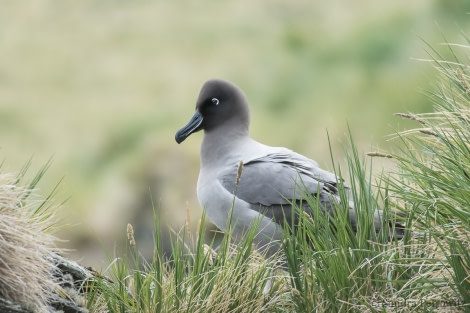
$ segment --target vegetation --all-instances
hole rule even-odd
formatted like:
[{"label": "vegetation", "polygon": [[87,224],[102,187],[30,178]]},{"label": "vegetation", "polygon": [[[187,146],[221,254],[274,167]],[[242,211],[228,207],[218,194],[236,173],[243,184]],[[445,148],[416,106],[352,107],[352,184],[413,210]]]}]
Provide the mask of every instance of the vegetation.
[{"label": "vegetation", "polygon": [[[342,312],[354,311],[375,312],[439,312],[470,311],[470,83],[468,67],[453,50],[468,55],[470,40],[463,45],[447,45],[455,58],[446,61],[431,47],[431,55],[441,76],[435,90],[428,94],[436,110],[432,113],[417,114],[401,113],[396,115],[415,121],[420,127],[396,135],[398,153],[371,152],[371,156],[389,157],[395,159],[396,169],[374,178],[370,164],[361,156],[350,137],[345,152],[353,202],[358,213],[358,230],[355,234],[348,225],[348,205],[338,205],[335,219],[318,214],[318,201],[313,198],[307,199],[316,212],[313,219],[302,214],[297,232],[286,232],[282,252],[270,259],[264,259],[252,249],[253,229],[239,246],[230,246],[230,232],[224,236],[221,245],[216,245],[204,237],[204,215],[194,238],[191,234],[189,225],[172,237],[172,256],[165,255],[161,248],[160,230],[155,228],[155,249],[152,261],[143,265],[133,233],[132,225],[128,227],[129,258],[116,258],[111,264],[107,272],[115,283],[97,280],[88,305],[93,312]],[[397,210],[407,214],[405,236],[401,241],[392,240],[394,229],[389,230],[389,220],[395,218]],[[373,213],[379,209],[383,210],[382,230],[377,234],[371,224]],[[340,166],[335,166],[338,175],[345,174]],[[343,200],[348,196],[341,187]]]},{"label": "vegetation", "polygon": [[[426,44],[432,62],[441,75],[425,99],[415,89],[428,83],[431,67],[417,68],[424,63],[408,60],[420,56],[416,33],[437,43],[436,28],[448,34],[456,21],[463,30],[469,25],[467,0],[380,3],[370,0],[358,6],[313,4],[309,1],[214,2],[206,5],[169,1],[126,2],[104,1],[57,2],[47,1],[5,1],[0,14],[2,60],[0,64],[0,151],[7,164],[19,165],[33,154],[40,160],[55,154],[54,166],[48,179],[55,184],[58,173],[67,175],[65,193],[71,194],[69,221],[79,220],[84,227],[76,227],[65,236],[82,257],[83,230],[90,228],[97,232],[104,228],[113,243],[118,239],[110,227],[138,217],[141,212],[153,212],[154,243],[150,249],[137,235],[146,232],[142,225],[128,226],[126,253],[113,252],[102,275],[71,282],[85,294],[90,312],[410,312],[470,312],[470,87],[469,40],[463,33],[464,44],[447,44],[442,51]],[[198,146],[197,140],[176,151],[173,135],[194,101],[201,82],[214,75],[236,81],[248,93],[253,113],[252,134],[270,144],[288,146],[323,163],[331,157],[333,169],[351,185],[351,199],[360,215],[357,235],[349,228],[345,206],[338,206],[335,220],[317,213],[313,220],[303,215],[296,233],[287,232],[280,254],[266,259],[252,248],[253,228],[243,243],[232,245],[230,232],[217,242],[205,232],[208,223],[203,215],[194,233],[190,217],[201,214],[193,209],[184,228],[167,236],[166,214],[158,208],[176,210],[185,199],[194,204]],[[20,186],[26,175],[23,169],[18,176],[0,176],[0,298],[15,302],[28,311],[50,311],[50,297],[59,292],[63,300],[71,297],[51,274],[58,266],[46,257],[62,250],[55,248],[56,238],[50,235],[51,223],[48,206],[55,203],[52,195],[37,201],[33,192],[44,173],[43,169],[24,189]],[[399,121],[416,128],[396,133],[383,151],[372,151],[367,158],[359,151],[390,131]],[[326,128],[334,139],[346,131],[345,118],[353,131],[344,147],[344,163],[333,142],[329,150],[318,146]],[[391,242],[387,220],[396,218],[396,212],[407,214],[405,238]],[[383,231],[377,233],[369,226],[375,210],[383,209]],[[378,177],[372,163],[381,163],[381,156],[392,162]],[[398,113],[402,119],[390,119],[391,114],[411,105],[413,113]],[[318,210],[316,199],[308,199],[312,207]],[[149,191],[160,205],[149,202]]]},{"label": "vegetation", "polygon": [[[0,173],[0,304],[0,308],[4,310],[4,301],[9,301],[33,312],[49,312],[49,302],[59,285],[54,277],[56,266],[50,255],[61,251],[55,247],[57,240],[51,233],[53,226],[52,211],[55,207],[53,199],[54,191],[44,201],[34,194],[34,188],[43,175],[48,166],[48,164],[35,175],[30,183],[23,186],[24,175],[30,165],[26,165],[17,176]],[[7,312],[17,312],[12,310]]]}]

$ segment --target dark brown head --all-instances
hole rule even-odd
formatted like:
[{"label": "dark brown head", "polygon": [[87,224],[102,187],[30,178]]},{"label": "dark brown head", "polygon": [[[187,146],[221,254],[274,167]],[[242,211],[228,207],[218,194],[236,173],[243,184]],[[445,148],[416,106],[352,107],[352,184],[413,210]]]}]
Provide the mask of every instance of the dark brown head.
[{"label": "dark brown head", "polygon": [[196,104],[196,111],[186,126],[180,129],[175,136],[175,140],[180,143],[193,133],[203,129],[206,132],[217,131],[229,126],[229,130],[235,133],[244,133],[248,134],[249,120],[249,110],[247,100],[245,95],[241,89],[232,83],[224,80],[217,79],[213,79],[206,82],[201,89]]}]

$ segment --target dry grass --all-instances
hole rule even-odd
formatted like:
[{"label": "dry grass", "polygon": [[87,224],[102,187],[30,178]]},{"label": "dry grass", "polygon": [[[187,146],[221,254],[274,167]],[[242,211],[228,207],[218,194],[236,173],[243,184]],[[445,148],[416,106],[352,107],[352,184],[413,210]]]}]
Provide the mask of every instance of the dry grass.
[{"label": "dry grass", "polygon": [[16,185],[16,179],[8,175],[0,174],[0,296],[35,312],[49,312],[48,302],[58,285],[53,276],[55,265],[49,257],[52,252],[56,252],[55,246],[56,238],[45,231],[52,224],[50,218],[35,214],[37,204],[32,201],[25,201],[32,191]]}]

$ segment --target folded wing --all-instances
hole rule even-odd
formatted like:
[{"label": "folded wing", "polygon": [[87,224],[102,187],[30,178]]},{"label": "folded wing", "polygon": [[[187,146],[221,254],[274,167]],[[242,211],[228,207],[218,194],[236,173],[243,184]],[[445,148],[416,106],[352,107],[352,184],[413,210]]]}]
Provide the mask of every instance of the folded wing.
[{"label": "folded wing", "polygon": [[320,169],[314,161],[292,152],[288,153],[274,153],[250,160],[244,164],[239,183],[236,186],[237,164],[219,174],[219,181],[227,190],[235,195],[237,199],[244,201],[250,204],[251,209],[261,212],[283,226],[284,219],[290,224],[293,218],[296,219],[292,207],[293,202],[302,205],[304,211],[308,214],[312,215],[312,210],[303,199],[307,193],[319,198],[322,207],[331,214],[331,209],[335,202],[339,202],[339,196],[337,186],[338,178],[332,173]]}]

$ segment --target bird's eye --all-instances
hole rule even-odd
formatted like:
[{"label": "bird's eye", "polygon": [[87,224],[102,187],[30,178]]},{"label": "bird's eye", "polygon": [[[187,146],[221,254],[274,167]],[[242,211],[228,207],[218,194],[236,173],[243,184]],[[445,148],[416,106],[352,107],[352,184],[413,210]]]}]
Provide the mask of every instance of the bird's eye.
[{"label": "bird's eye", "polygon": [[212,98],[211,101],[213,104],[218,105],[219,103],[219,99],[215,98]]}]

